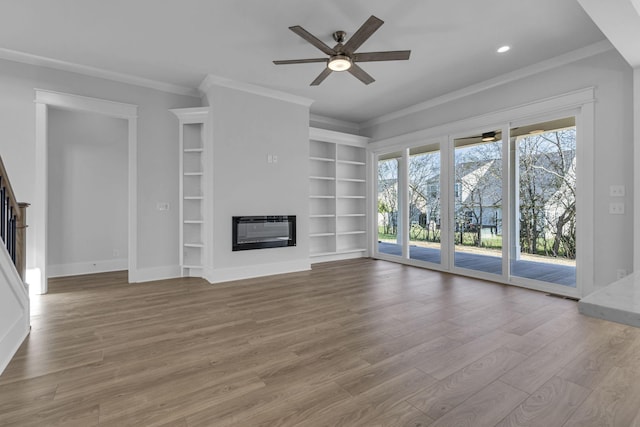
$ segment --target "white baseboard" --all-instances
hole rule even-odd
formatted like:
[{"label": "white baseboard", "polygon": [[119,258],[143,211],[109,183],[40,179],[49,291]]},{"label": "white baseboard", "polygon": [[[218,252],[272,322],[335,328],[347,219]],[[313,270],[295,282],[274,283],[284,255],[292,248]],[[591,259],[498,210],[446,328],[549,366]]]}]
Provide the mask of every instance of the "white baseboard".
[{"label": "white baseboard", "polygon": [[211,283],[218,283],[252,278],[266,276],[304,271],[310,270],[310,264],[308,259],[297,260],[277,263],[262,264],[245,266],[230,268],[215,269],[211,270],[207,269],[204,272],[204,278]]},{"label": "white baseboard", "polygon": [[146,268],[139,268],[136,272],[129,271],[129,281],[132,283],[136,283],[176,278],[181,277],[181,270],[179,265],[173,265],[169,266],[165,266]]},{"label": "white baseboard", "polygon": [[92,261],[86,262],[51,265],[47,266],[47,274],[49,278],[98,273],[127,270],[128,268],[128,259],[111,259],[109,260]]},{"label": "white baseboard", "polygon": [[318,256],[311,257],[310,260],[311,264],[315,264],[320,263],[336,261],[352,259],[367,257],[368,256],[366,251],[360,251],[358,252],[353,252],[338,254],[333,254]]}]

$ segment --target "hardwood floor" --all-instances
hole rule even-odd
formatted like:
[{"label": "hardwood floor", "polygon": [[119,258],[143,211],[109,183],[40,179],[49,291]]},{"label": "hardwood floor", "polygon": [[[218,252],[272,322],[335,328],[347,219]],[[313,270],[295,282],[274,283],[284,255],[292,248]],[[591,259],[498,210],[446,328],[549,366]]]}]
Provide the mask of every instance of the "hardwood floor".
[{"label": "hardwood floor", "polygon": [[50,294],[32,298],[32,332],[0,379],[0,426],[410,426],[622,426],[640,426],[640,329],[579,315],[576,302],[531,291],[380,261],[364,259],[315,265],[313,271],[214,285],[193,278],[129,285],[123,272],[50,280]]}]

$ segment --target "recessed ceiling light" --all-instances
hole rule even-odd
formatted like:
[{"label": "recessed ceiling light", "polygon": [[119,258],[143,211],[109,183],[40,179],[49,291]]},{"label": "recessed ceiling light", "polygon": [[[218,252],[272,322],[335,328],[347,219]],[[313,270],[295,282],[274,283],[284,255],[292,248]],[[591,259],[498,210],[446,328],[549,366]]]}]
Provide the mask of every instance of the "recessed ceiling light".
[{"label": "recessed ceiling light", "polygon": [[497,53],[505,53],[511,49],[510,46],[506,45],[502,46],[497,49]]}]

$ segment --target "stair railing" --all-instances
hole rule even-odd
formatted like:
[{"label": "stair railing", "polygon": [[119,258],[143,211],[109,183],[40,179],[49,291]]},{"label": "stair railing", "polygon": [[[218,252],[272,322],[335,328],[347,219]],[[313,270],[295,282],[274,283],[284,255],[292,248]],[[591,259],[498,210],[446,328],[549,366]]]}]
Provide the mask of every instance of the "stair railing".
[{"label": "stair railing", "polygon": [[26,265],[26,208],[30,205],[27,203],[18,203],[12,188],[5,167],[0,156],[0,241],[6,248],[23,282],[25,281]]}]

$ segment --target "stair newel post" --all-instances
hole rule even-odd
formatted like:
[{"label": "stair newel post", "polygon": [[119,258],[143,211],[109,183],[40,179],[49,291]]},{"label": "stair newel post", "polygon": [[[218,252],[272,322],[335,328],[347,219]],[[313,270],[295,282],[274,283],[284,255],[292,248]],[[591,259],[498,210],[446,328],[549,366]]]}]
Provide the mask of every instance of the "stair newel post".
[{"label": "stair newel post", "polygon": [[23,281],[25,280],[26,272],[26,228],[28,227],[26,219],[26,212],[27,208],[31,204],[22,202],[18,203],[19,211],[19,218],[17,223],[16,248],[16,267]]}]

